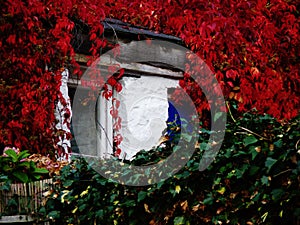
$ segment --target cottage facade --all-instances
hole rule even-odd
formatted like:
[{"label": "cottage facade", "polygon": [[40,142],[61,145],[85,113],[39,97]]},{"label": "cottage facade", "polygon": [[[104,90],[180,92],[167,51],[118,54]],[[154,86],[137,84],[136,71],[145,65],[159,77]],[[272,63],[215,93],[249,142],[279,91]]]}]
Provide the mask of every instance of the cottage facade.
[{"label": "cottage facade", "polygon": [[[170,102],[168,96],[174,89],[179,87],[179,80],[183,78],[182,71],[178,69],[185,63],[181,51],[174,44],[183,45],[180,39],[172,36],[156,33],[140,27],[135,27],[117,20],[110,20],[104,20],[103,24],[105,29],[104,34],[109,42],[122,44],[126,45],[121,54],[114,58],[110,53],[110,49],[104,49],[98,66],[106,68],[113,64],[117,64],[124,69],[124,75],[119,81],[123,87],[121,92],[113,91],[113,98],[120,100],[119,115],[122,119],[120,132],[123,139],[119,146],[121,150],[119,157],[123,159],[131,159],[138,151],[143,149],[148,150],[157,145],[161,136],[166,128],[166,123],[170,115]],[[68,94],[71,99],[72,105],[76,107],[75,112],[73,108],[72,130],[74,137],[71,143],[73,152],[80,154],[104,158],[111,157],[114,152],[114,137],[115,133],[113,127],[114,122],[110,112],[113,102],[104,98],[100,91],[96,101],[83,107],[78,110],[78,104],[74,103],[74,98],[77,102],[79,95],[81,99],[89,95],[89,89],[82,84],[82,81],[70,74],[68,81]],[[90,44],[86,35],[84,25],[77,24],[77,29],[83,32],[78,34],[77,38],[73,43],[77,53],[76,57],[84,74],[90,69],[86,65],[88,51]],[[162,44],[152,46],[148,49],[146,54],[142,45],[146,43],[141,40],[160,40]],[[180,65],[177,68],[172,65]],[[167,45],[171,43],[174,45]]]}]

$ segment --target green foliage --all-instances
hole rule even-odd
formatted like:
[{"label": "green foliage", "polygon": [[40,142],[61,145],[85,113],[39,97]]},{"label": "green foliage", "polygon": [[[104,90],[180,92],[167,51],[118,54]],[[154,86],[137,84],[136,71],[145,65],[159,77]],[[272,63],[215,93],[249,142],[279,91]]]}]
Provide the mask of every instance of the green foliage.
[{"label": "green foliage", "polygon": [[[266,115],[261,116],[250,113],[246,113],[243,117],[227,123],[226,133],[222,148],[212,164],[204,172],[199,172],[199,162],[203,154],[201,147],[207,143],[210,131],[203,129],[199,137],[200,147],[184,167],[176,174],[164,181],[144,187],[125,186],[104,178],[92,169],[91,165],[84,160],[79,158],[73,160],[71,164],[63,168],[60,176],[56,177],[58,183],[52,196],[43,210],[58,224],[149,224],[269,224],[296,224],[296,219],[300,217],[300,190],[299,186],[300,174],[299,148],[300,130],[299,117],[289,123],[283,124]],[[141,151],[131,163],[138,165],[143,165],[160,161],[173,150],[160,148],[149,152]],[[131,179],[142,179],[143,176]]]},{"label": "green foliage", "polygon": [[[33,155],[30,155],[27,150],[19,151],[19,149],[6,147],[4,151],[3,155],[0,156],[0,203],[1,205],[0,216],[23,215],[29,214],[34,215],[36,208],[41,204],[37,202],[32,205],[33,201],[42,201],[34,196],[36,196],[31,190],[33,190],[32,188],[36,186],[36,183],[32,183],[31,182],[40,180],[41,179],[49,177],[49,171],[44,168],[39,168],[38,162],[33,160]],[[24,183],[31,183],[32,184],[28,184]]]},{"label": "green foliage", "polygon": [[33,181],[38,180],[44,175],[50,172],[46,169],[42,168],[38,168],[34,162],[27,159],[30,155],[27,150],[21,151],[20,153],[17,149],[9,148],[4,151],[4,154],[0,156],[0,182],[4,182],[4,186],[1,186],[0,190],[9,190],[9,184],[12,182],[20,182],[27,183]]}]

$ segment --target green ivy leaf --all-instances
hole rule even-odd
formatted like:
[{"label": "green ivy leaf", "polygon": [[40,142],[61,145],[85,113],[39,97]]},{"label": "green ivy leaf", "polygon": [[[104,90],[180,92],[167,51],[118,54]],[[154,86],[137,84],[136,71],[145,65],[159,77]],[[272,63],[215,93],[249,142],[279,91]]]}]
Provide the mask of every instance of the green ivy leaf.
[{"label": "green ivy leaf", "polygon": [[0,182],[8,180],[8,176],[6,175],[4,175],[0,173]]},{"label": "green ivy leaf", "polygon": [[147,195],[147,192],[143,191],[140,191],[138,194],[138,202],[139,202],[145,199]]},{"label": "green ivy leaf", "polygon": [[[174,178],[180,179],[184,179],[190,176],[191,173],[187,171],[182,171],[184,172],[176,174],[175,173]],[[193,167],[194,170],[198,170],[199,166],[197,163],[197,167],[194,169]]]},{"label": "green ivy leaf", "polygon": [[208,146],[208,144],[204,142],[203,141],[200,145],[200,149],[203,150],[207,150]]},{"label": "green ivy leaf", "polygon": [[155,188],[159,189],[166,183],[162,181],[157,183],[157,187]]},{"label": "green ivy leaf", "polygon": [[71,180],[66,180],[65,182],[64,180],[63,187],[70,187],[73,183],[75,181]]},{"label": "green ivy leaf", "polygon": [[252,156],[252,160],[254,160],[259,153],[256,149],[258,147],[256,146],[250,146],[250,152]]},{"label": "green ivy leaf", "polygon": [[86,204],[81,204],[81,206],[80,204],[78,208],[80,212],[84,211],[87,207],[88,208],[90,207]]},{"label": "green ivy leaf", "polygon": [[212,193],[208,194],[208,197],[203,200],[203,204],[206,205],[212,205],[214,203],[214,199]]},{"label": "green ivy leaf", "polygon": [[227,115],[223,112],[217,112],[216,114],[215,112],[214,118],[214,122],[215,122],[221,118],[222,116],[224,120],[226,118],[225,115]]},{"label": "green ivy leaf", "polygon": [[269,172],[274,165],[277,161],[277,160],[270,157],[269,156],[266,160],[265,165],[267,168],[268,169],[267,172]]},{"label": "green ivy leaf", "polygon": [[108,180],[105,178],[97,176],[96,179],[99,184],[103,186],[107,184]]},{"label": "green ivy leaf", "polygon": [[122,205],[126,207],[135,207],[136,205],[136,204],[135,200],[129,200],[124,203]]},{"label": "green ivy leaf", "polygon": [[256,166],[251,166],[249,171],[249,175],[252,176],[257,174],[258,171],[259,173],[260,167]]},{"label": "green ivy leaf", "polygon": [[39,213],[43,214],[47,214],[45,213],[47,212],[45,207],[43,206],[39,209]]},{"label": "green ivy leaf", "polygon": [[263,176],[261,179],[262,184],[264,185],[268,185],[269,183],[269,178],[267,176]]},{"label": "green ivy leaf", "polygon": [[248,170],[249,166],[250,165],[245,164],[243,165],[242,166],[242,167],[238,169],[236,169],[236,175],[237,179],[238,179],[242,178],[246,171]]},{"label": "green ivy leaf", "polygon": [[281,139],[273,143],[275,147],[276,146],[277,148],[281,148],[283,145],[283,141]]},{"label": "green ivy leaf", "polygon": [[104,216],[104,211],[105,210],[101,209],[99,210],[95,213],[96,217],[101,218]]},{"label": "green ivy leaf", "polygon": [[277,189],[272,190],[271,195],[272,195],[272,199],[275,201],[278,201],[285,193],[286,192],[282,189],[279,188]]},{"label": "green ivy leaf", "polygon": [[11,183],[12,181],[11,180],[7,178],[8,179],[4,181],[6,182],[1,183],[0,187],[0,191],[10,191],[11,189]]},{"label": "green ivy leaf", "polygon": [[248,136],[245,138],[243,140],[244,145],[247,146],[255,143],[259,140],[257,139],[252,135],[250,136]]},{"label": "green ivy leaf", "polygon": [[48,217],[51,219],[56,219],[60,218],[60,211],[52,211],[48,213]]},{"label": "green ivy leaf", "polygon": [[185,223],[185,218],[183,217],[175,217],[174,220],[174,225],[184,225]]}]

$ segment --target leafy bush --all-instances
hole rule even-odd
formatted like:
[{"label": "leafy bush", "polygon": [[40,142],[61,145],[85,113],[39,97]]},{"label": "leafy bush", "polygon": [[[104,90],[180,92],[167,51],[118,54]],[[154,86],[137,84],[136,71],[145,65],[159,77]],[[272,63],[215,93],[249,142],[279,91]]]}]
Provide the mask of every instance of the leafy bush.
[{"label": "leafy bush", "polygon": [[[60,176],[56,177],[57,186],[42,211],[58,224],[176,224],[262,224],[295,224],[300,216],[300,190],[299,186],[300,174],[299,148],[300,130],[299,117],[289,123],[281,124],[268,115],[259,116],[254,113],[247,113],[242,118],[230,120],[227,125],[225,138],[221,150],[211,165],[203,172],[199,172],[199,161],[203,154],[203,150],[197,149],[194,155],[180,171],[169,179],[151,186],[141,187],[124,186],[107,179],[95,172],[90,164],[79,158],[73,160],[71,164],[62,168]],[[138,165],[146,164],[150,161],[157,162],[165,149],[149,152],[141,151],[131,163]],[[204,146],[207,142],[210,131],[203,129],[199,139],[200,147]]]},{"label": "leafy bush", "polygon": [[2,180],[8,182],[20,182],[27,183],[33,181],[38,180],[44,175],[49,173],[48,169],[42,168],[38,168],[35,162],[28,159],[30,155],[27,150],[21,151],[15,148],[5,148],[3,155],[0,156],[0,174],[2,178],[2,179],[0,177],[0,181]]},{"label": "leafy bush", "polygon": [[48,184],[52,179],[48,179],[54,174],[58,175],[60,170],[67,162],[59,161],[61,162],[55,162],[48,157],[37,154],[30,155],[27,150],[21,151],[16,148],[10,148],[8,147],[4,149],[4,153],[0,157],[0,216],[23,215],[29,215],[38,219],[36,211],[42,204],[46,196],[44,192],[48,190]]}]

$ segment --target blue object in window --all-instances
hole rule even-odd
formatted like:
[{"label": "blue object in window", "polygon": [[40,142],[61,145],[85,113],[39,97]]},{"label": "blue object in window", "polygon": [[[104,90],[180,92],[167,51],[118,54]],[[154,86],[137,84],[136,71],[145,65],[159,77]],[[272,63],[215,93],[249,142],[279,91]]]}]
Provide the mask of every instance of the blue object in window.
[{"label": "blue object in window", "polygon": [[165,135],[168,139],[168,142],[172,142],[173,144],[177,144],[180,136],[181,130],[181,122],[180,117],[178,112],[171,102],[169,101],[168,113],[167,126],[167,130],[165,134]]},{"label": "blue object in window", "polygon": [[179,114],[178,112],[171,102],[169,100],[168,104],[169,102],[168,113],[168,118],[167,123],[171,122],[172,123],[176,123],[176,126],[177,124],[180,128],[181,127],[181,123]]}]

